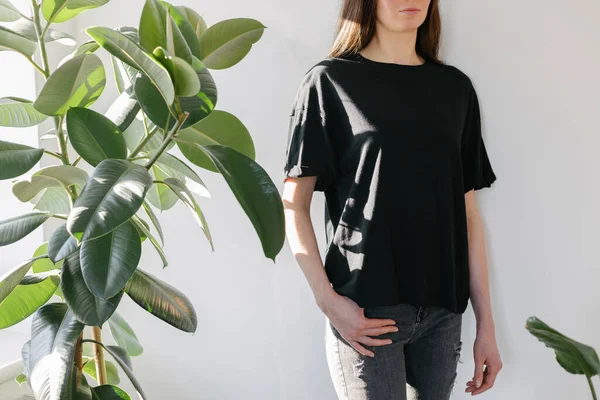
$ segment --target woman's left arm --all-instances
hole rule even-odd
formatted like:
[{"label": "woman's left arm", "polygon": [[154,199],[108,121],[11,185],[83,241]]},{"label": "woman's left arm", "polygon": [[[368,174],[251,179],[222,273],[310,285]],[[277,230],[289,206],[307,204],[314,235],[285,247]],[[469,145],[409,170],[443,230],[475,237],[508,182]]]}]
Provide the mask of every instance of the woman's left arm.
[{"label": "woman's left arm", "polygon": [[474,190],[470,190],[465,196],[467,219],[469,259],[470,296],[476,319],[476,326],[477,334],[473,349],[475,366],[473,379],[468,382],[465,392],[469,392],[473,395],[479,394],[491,388],[494,384],[496,377],[502,366],[495,335],[495,327],[492,315],[488,277],[487,259],[484,234],[482,221],[476,201]]}]

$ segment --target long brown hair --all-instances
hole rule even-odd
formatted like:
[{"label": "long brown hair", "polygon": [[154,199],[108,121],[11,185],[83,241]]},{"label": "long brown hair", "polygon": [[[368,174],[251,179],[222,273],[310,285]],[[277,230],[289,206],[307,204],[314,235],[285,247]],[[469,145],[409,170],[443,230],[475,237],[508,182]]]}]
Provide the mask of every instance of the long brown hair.
[{"label": "long brown hair", "polygon": [[[369,43],[375,33],[376,25],[376,18],[377,0],[344,0],[336,28],[336,38],[327,57],[338,57],[359,52]],[[438,57],[441,32],[441,20],[438,5],[438,0],[431,0],[426,19],[418,29],[416,44],[416,51],[418,55],[429,61],[443,63]]]}]

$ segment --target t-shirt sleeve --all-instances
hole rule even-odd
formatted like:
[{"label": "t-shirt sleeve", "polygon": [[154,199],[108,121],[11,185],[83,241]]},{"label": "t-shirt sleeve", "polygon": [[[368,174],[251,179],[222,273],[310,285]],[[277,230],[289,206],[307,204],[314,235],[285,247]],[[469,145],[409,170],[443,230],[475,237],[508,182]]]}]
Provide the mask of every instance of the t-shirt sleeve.
[{"label": "t-shirt sleeve", "polygon": [[325,191],[330,184],[334,181],[336,174],[333,148],[323,102],[323,90],[318,80],[309,72],[303,79],[298,89],[292,105],[289,121],[286,157],[283,174],[284,178],[291,177],[318,176],[314,191]]},{"label": "t-shirt sleeve", "polygon": [[461,153],[463,174],[464,194],[473,189],[477,190],[490,186],[496,180],[496,176],[491,165],[482,136],[481,127],[480,109],[477,95],[475,90],[471,83],[468,98],[468,102],[463,134],[461,142]]}]

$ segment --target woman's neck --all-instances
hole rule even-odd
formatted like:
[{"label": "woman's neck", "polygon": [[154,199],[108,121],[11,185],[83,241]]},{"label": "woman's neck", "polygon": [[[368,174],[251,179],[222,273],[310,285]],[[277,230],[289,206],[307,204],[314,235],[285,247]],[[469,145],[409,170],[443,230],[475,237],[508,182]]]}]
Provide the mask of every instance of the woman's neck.
[{"label": "woman's neck", "polygon": [[376,31],[371,41],[360,51],[365,57],[374,61],[410,65],[419,65],[425,61],[416,53],[416,44],[417,30],[402,32],[397,32],[389,31],[378,23]]}]

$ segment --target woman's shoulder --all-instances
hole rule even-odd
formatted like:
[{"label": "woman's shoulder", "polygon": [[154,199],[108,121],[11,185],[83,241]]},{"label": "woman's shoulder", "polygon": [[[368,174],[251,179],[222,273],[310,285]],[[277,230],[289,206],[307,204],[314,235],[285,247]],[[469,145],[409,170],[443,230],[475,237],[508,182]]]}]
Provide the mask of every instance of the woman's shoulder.
[{"label": "woman's shoulder", "polygon": [[439,70],[453,80],[463,85],[467,88],[470,88],[472,85],[472,81],[469,75],[463,70],[456,65],[444,62],[438,63],[436,61],[435,65]]}]

